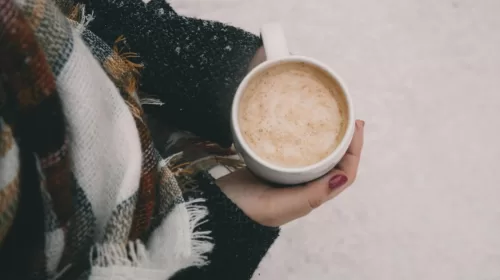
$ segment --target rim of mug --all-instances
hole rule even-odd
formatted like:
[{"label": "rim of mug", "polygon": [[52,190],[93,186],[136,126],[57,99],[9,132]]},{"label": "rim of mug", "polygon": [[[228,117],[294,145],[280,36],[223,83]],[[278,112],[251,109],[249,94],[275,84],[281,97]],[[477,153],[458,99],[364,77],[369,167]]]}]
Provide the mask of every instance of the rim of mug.
[{"label": "rim of mug", "polygon": [[[231,110],[232,127],[242,149],[251,157],[261,165],[278,172],[285,173],[300,173],[309,172],[315,170],[331,163],[331,161],[340,156],[339,153],[345,153],[346,148],[351,142],[355,127],[355,119],[354,108],[352,99],[344,82],[337,73],[325,64],[313,58],[296,55],[291,55],[287,57],[265,61],[250,71],[240,84],[234,97]],[[321,69],[334,79],[342,90],[342,93],[346,101],[348,109],[348,121],[345,133],[342,139],[333,152],[320,161],[313,164],[302,167],[284,167],[268,162],[255,153],[250,147],[242,135],[238,119],[239,106],[242,95],[250,80],[256,75],[262,71],[275,65],[289,62],[304,62]]]}]

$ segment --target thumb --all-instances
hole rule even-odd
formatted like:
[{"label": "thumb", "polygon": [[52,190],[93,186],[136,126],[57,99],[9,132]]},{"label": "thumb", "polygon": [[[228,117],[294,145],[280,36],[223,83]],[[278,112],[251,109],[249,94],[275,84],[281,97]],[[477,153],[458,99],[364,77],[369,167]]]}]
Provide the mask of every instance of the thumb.
[{"label": "thumb", "polygon": [[272,205],[272,215],[273,219],[272,223],[275,225],[281,225],[306,215],[319,206],[341,193],[347,186],[348,178],[344,171],[338,170],[335,169],[325,176],[315,181],[310,182],[303,186],[279,189],[269,189],[268,198]]},{"label": "thumb", "polygon": [[348,175],[343,171],[338,169],[334,169],[329,173],[325,176],[318,180],[308,183],[304,189],[305,195],[308,199],[308,203],[311,210],[312,210],[320,206],[327,201],[335,197],[348,187]]}]

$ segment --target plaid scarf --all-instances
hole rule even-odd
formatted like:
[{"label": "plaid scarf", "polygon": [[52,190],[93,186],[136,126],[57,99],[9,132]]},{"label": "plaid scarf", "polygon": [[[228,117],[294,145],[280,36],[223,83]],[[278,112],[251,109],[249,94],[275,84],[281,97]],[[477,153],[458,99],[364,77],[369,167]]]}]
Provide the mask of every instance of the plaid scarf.
[{"label": "plaid scarf", "polygon": [[[61,0],[57,3],[69,13],[65,17],[51,0],[0,0],[0,265],[15,266],[1,278],[50,279],[167,279],[180,269],[208,264],[204,254],[212,249],[208,232],[195,232],[195,227],[206,217],[207,211],[200,200],[184,202],[181,189],[193,184],[192,177],[197,171],[206,169],[221,162],[219,157],[188,158],[179,153],[164,160],[155,149],[138,96],[137,87],[141,65],[128,60],[136,55],[126,50],[126,38],[118,37],[112,48],[84,27],[93,17],[85,13],[85,6],[68,4],[67,0]],[[202,143],[203,148],[212,148],[211,144]],[[235,166],[240,164],[229,160],[227,164]]]}]

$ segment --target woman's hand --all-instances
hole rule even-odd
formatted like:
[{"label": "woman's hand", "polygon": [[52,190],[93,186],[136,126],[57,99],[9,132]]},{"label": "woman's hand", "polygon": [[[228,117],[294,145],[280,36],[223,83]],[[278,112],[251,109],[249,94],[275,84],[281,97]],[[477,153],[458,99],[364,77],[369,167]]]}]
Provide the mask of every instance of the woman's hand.
[{"label": "woman's hand", "polygon": [[248,68],[248,72],[249,72],[260,64],[266,61],[266,55],[264,47],[260,47],[256,52],[253,58],[250,63]]},{"label": "woman's hand", "polygon": [[355,133],[350,146],[346,154],[339,163],[336,168],[323,177],[317,180],[301,186],[286,188],[276,188],[260,180],[246,169],[239,170],[217,180],[217,184],[226,195],[249,217],[262,225],[275,227],[279,226],[306,215],[319,206],[337,196],[355,181],[356,176],[363,144],[364,132],[364,121],[357,120]]}]

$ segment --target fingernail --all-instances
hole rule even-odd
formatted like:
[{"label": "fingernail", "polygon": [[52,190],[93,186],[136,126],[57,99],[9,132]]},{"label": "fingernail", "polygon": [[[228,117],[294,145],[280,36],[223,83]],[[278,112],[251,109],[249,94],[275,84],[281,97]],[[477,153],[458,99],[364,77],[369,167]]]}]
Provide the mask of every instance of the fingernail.
[{"label": "fingernail", "polygon": [[344,175],[338,174],[340,175],[336,175],[330,179],[329,184],[329,188],[333,190],[338,188],[342,186],[347,182],[348,178]]},{"label": "fingernail", "polygon": [[363,128],[365,126],[365,122],[362,120],[358,120],[356,123],[356,127],[359,128]]}]

